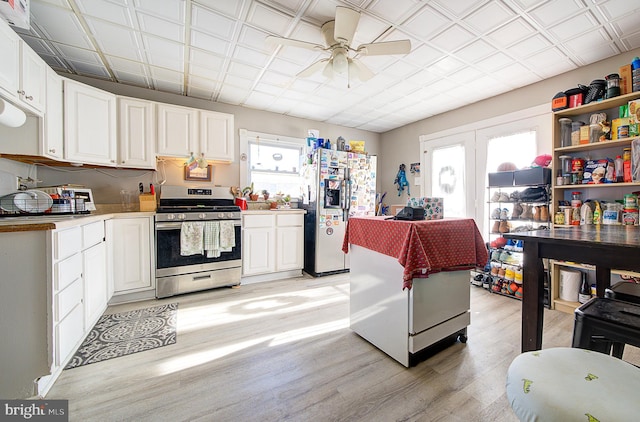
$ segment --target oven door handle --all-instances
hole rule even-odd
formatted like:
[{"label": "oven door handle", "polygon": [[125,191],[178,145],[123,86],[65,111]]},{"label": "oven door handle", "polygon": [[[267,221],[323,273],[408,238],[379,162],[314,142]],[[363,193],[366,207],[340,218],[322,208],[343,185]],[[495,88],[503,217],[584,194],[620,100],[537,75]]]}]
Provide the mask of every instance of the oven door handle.
[{"label": "oven door handle", "polygon": [[[155,229],[158,230],[172,230],[181,229],[182,225],[182,222],[157,222],[159,223],[155,223]],[[242,221],[238,220],[234,222],[234,226],[241,226],[241,222]]]}]

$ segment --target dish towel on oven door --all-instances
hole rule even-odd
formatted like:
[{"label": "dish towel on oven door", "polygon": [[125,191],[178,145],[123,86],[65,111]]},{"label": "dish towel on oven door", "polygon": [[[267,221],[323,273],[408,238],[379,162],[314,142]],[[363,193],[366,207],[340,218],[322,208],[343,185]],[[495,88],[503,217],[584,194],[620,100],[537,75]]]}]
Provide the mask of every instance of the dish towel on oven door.
[{"label": "dish towel on oven door", "polygon": [[187,256],[199,254],[203,254],[203,242],[204,222],[200,221],[191,222],[190,220],[182,222],[180,237],[180,254],[183,256]]},{"label": "dish towel on oven door", "polygon": [[220,221],[220,247],[222,252],[230,252],[236,246],[235,239],[235,229],[233,221]]},{"label": "dish towel on oven door", "polygon": [[219,257],[221,253],[220,242],[220,223],[217,221],[205,221],[204,224],[204,249],[206,253],[206,257],[211,258],[215,258]]}]

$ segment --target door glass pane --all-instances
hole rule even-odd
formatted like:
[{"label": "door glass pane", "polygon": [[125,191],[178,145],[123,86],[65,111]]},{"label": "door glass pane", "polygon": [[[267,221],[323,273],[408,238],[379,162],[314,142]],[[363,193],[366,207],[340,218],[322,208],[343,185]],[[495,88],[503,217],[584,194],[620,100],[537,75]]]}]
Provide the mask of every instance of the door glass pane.
[{"label": "door glass pane", "polygon": [[464,182],[465,178],[464,168],[465,158],[465,151],[464,146],[459,144],[440,148],[435,148],[432,153],[432,195],[435,197],[440,197],[444,199],[444,215],[447,217],[466,217],[465,212],[466,208],[465,193],[465,186]]},{"label": "door glass pane", "polygon": [[526,131],[524,132],[516,133],[505,136],[491,138],[488,143],[487,150],[487,172],[496,172],[500,164],[506,162],[512,162],[519,169],[529,167],[536,156],[536,152],[537,144],[535,131]]}]

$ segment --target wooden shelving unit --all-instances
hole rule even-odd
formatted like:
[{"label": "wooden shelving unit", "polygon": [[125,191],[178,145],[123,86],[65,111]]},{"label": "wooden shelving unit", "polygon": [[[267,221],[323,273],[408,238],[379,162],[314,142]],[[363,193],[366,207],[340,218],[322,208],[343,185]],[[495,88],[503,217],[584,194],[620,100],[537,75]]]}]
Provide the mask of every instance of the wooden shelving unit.
[{"label": "wooden shelving unit", "polygon": [[[640,182],[621,183],[584,184],[556,185],[556,176],[561,167],[560,156],[565,155],[580,157],[590,156],[594,158],[603,158],[611,155],[615,152],[621,155],[624,148],[629,148],[634,140],[640,137],[633,137],[594,143],[567,146],[561,147],[561,140],[559,119],[564,117],[589,123],[589,115],[594,113],[605,112],[609,120],[618,117],[618,108],[632,100],[640,98],[640,91],[592,103],[578,107],[558,111],[553,114],[553,126],[552,194],[553,200],[550,212],[552,217],[558,208],[558,201],[563,199],[568,200],[571,191],[581,191],[583,200],[591,198],[603,200],[611,200],[620,199],[621,192],[628,193],[640,190]],[[552,297],[552,308],[571,314],[581,303],[564,301],[558,297],[559,287],[559,268],[564,267],[570,267],[582,270],[593,270],[592,266],[575,263],[552,261],[550,270]],[[632,274],[628,272],[612,270],[614,274]],[[554,227],[573,227],[568,225],[554,225]],[[602,157],[597,157],[598,153],[606,154]]]}]

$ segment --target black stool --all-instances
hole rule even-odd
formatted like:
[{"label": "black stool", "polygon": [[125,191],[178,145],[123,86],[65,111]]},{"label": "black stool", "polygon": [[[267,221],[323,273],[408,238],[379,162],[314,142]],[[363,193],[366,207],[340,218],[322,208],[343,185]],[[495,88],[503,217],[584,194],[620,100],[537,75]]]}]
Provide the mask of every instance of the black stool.
[{"label": "black stool", "polygon": [[595,297],[575,310],[575,316],[572,347],[586,349],[608,354],[610,353],[612,343],[629,344],[640,348],[640,305],[607,298],[601,298]]},{"label": "black stool", "polygon": [[[605,292],[605,297],[613,299],[620,300],[637,304],[640,304],[640,284],[629,282],[621,281],[606,289]],[[624,350],[624,343],[613,342],[612,347],[612,354],[614,357],[621,358]]]}]

